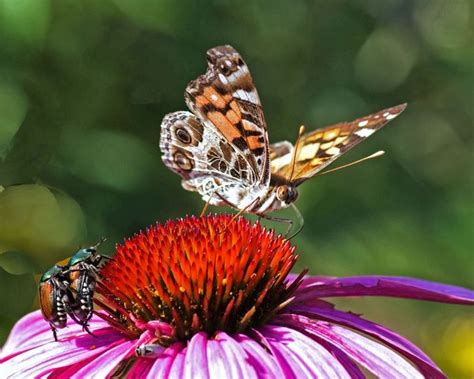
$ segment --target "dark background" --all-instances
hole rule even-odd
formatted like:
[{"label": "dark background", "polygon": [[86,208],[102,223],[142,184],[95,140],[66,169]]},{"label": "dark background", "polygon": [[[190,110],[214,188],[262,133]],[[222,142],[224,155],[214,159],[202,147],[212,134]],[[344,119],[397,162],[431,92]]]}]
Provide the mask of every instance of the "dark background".
[{"label": "dark background", "polygon": [[[473,287],[473,149],[473,92],[472,4],[469,0],[383,1],[261,1],[85,0],[0,0],[0,190],[0,283],[1,287],[0,342],[4,339],[15,320],[35,307],[36,284],[33,276],[83,246],[95,243],[102,235],[108,238],[103,251],[112,252],[115,243],[152,223],[199,212],[203,205],[198,195],[182,190],[179,178],[162,165],[158,146],[160,122],[165,113],[185,109],[183,94],[186,84],[206,70],[205,51],[219,44],[233,44],[248,62],[263,103],[272,143],[284,139],[294,141],[301,123],[309,130],[342,120],[348,120],[403,102],[410,103],[405,113],[335,164],[350,162],[383,148],[387,153],[383,158],[306,182],[297,203],[306,220],[304,231],[293,240],[301,256],[298,268],[310,267],[311,273],[321,275],[387,274],[412,276]],[[345,309],[350,308],[403,333],[427,351],[451,377],[473,377],[472,350],[473,334],[472,313],[464,307],[384,299],[337,301]]]}]

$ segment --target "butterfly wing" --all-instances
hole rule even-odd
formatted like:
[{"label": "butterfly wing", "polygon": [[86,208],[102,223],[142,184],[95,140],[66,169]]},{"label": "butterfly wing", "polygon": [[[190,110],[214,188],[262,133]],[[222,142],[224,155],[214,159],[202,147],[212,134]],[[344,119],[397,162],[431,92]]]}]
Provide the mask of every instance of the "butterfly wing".
[{"label": "butterfly wing", "polygon": [[206,128],[212,128],[230,144],[245,160],[252,172],[248,180],[250,184],[257,183],[266,185],[270,182],[269,154],[267,129],[261,104],[249,70],[242,58],[236,50],[229,45],[216,47],[207,51],[208,68],[205,74],[188,84],[185,93],[186,102],[191,111],[198,116]]},{"label": "butterfly wing", "polygon": [[[198,192],[207,199],[207,196],[219,187],[225,192],[226,187],[233,187],[246,186],[251,175],[251,169],[245,160],[242,153],[229,144],[225,138],[218,133],[215,129],[206,127],[199,118],[189,112],[181,111],[165,115],[161,125],[160,148],[163,154],[162,159],[166,166],[182,177],[182,184],[185,189]],[[211,204],[221,205],[217,196]]]},{"label": "butterfly wing", "polygon": [[272,176],[281,180],[285,180],[290,181],[290,177],[292,173],[291,182],[298,185],[310,178],[341,156],[353,147],[374,133],[400,114],[405,108],[407,104],[401,104],[355,120],[351,122],[344,122],[329,126],[303,135],[300,140],[293,169],[292,166],[292,159],[294,147],[287,141],[276,144],[270,145],[271,168]]}]

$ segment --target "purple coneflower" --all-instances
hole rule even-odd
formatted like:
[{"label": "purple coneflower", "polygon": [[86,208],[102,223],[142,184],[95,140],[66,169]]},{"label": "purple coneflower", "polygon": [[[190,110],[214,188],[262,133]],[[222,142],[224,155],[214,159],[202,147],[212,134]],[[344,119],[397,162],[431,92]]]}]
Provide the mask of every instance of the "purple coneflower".
[{"label": "purple coneflower", "polygon": [[372,276],[342,278],[298,276],[289,274],[297,258],[290,242],[257,224],[252,224],[242,218],[235,221],[228,216],[210,216],[201,218],[192,217],[154,226],[119,245],[115,255],[101,271],[95,297],[96,313],[88,325],[94,336],[84,333],[81,326],[73,323],[58,332],[59,342],[55,342],[48,324],[37,311],[25,316],[14,327],[1,353],[1,377],[35,377],[70,378],[124,376],[132,378],[314,378],[364,378],[364,371],[385,378],[446,377],[430,358],[410,342],[392,331],[352,313],[340,311],[324,299],[328,297],[355,296],[387,296],[463,304],[473,304],[474,292],[462,288],[409,278]]}]

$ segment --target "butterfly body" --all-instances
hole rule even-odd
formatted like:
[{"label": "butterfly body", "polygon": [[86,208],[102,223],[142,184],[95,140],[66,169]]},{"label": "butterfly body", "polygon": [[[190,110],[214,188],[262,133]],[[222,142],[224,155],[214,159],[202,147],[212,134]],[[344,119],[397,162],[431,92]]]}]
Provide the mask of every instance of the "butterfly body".
[{"label": "butterfly body", "polygon": [[247,66],[237,51],[230,46],[220,46],[207,51],[208,68],[205,74],[190,82],[185,91],[186,104],[192,112],[180,111],[165,115],[161,125],[160,148],[163,154],[162,158],[166,166],[181,176],[183,188],[198,192],[204,201],[217,206],[230,206],[240,211],[261,215],[287,207],[298,198],[297,187],[320,171],[354,146],[369,136],[403,111],[405,104],[396,106],[353,121],[333,125],[307,133],[301,133],[295,146],[286,141],[269,145],[267,127],[258,94]]}]

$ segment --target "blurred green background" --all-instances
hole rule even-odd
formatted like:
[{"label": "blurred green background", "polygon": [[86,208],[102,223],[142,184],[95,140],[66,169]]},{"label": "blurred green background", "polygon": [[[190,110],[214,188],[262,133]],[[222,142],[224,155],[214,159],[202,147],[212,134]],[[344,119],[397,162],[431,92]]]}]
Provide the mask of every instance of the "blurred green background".
[{"label": "blurred green background", "polygon": [[[165,113],[185,109],[183,94],[186,84],[206,70],[205,50],[220,44],[233,44],[247,60],[263,102],[272,143],[284,139],[294,141],[301,123],[309,130],[342,120],[348,120],[403,102],[410,103],[406,111],[390,125],[338,161],[337,166],[383,149],[388,153],[383,158],[306,182],[297,203],[306,220],[305,230],[294,239],[301,257],[298,268],[310,267],[312,274],[341,276],[367,274],[406,275],[473,287],[473,53],[472,42],[474,2],[466,0],[243,1],[102,0],[0,0],[0,254],[0,343],[17,318],[35,307],[36,285],[32,273],[38,273],[82,247],[93,244],[105,235],[104,251],[112,252],[115,243],[154,222],[201,212],[203,204],[198,195],[181,189],[179,178],[162,165],[158,146],[160,122]],[[426,350],[452,378],[472,377],[474,356],[472,312],[465,307],[383,299],[359,299],[337,303],[396,329]]]}]

